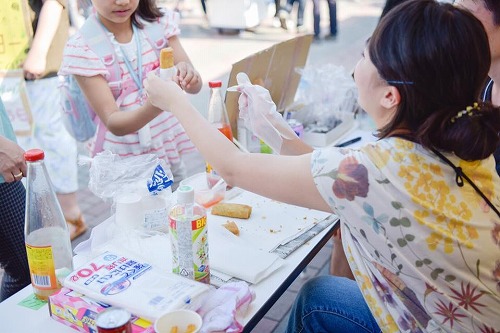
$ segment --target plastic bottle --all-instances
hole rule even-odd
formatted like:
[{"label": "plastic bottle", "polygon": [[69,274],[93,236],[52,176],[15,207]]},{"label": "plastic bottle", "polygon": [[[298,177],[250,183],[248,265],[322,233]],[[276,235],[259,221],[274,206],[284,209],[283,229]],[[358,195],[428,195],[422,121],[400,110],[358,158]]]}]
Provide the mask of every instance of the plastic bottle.
[{"label": "plastic bottle", "polygon": [[181,185],[177,191],[177,204],[172,207],[169,214],[169,230],[172,249],[172,272],[200,282],[210,284],[210,274],[208,253],[207,220],[206,210],[201,206],[194,203],[194,191],[193,187],[186,185]]},{"label": "plastic bottle", "polygon": [[73,271],[72,250],[69,231],[59,203],[54,191],[44,163],[44,152],[39,149],[33,149],[25,152],[25,159],[27,163],[25,230],[25,241],[32,284],[36,298],[47,300],[50,295],[61,289],[64,278]]},{"label": "plastic bottle", "polygon": [[[221,81],[210,81],[209,86],[211,89],[208,112],[207,118],[209,122],[215,126],[231,141],[233,141],[233,136],[229,119],[225,105],[223,100],[221,91],[222,83]],[[220,177],[213,169],[209,163],[206,164],[207,182],[210,189],[219,181]]]}]

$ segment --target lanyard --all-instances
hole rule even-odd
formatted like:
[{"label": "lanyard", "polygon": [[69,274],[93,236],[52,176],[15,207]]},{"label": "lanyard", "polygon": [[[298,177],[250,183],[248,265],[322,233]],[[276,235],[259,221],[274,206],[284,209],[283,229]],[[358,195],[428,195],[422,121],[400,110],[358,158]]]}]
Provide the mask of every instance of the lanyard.
[{"label": "lanyard", "polygon": [[143,75],[142,70],[142,50],[138,32],[136,26],[132,25],[135,43],[136,43],[137,53],[137,72],[135,72],[130,62],[127,57],[125,52],[121,45],[120,46],[121,51],[123,56],[123,59],[128,70],[139,91],[139,97],[141,106],[142,104],[142,97],[143,93],[142,80]]}]

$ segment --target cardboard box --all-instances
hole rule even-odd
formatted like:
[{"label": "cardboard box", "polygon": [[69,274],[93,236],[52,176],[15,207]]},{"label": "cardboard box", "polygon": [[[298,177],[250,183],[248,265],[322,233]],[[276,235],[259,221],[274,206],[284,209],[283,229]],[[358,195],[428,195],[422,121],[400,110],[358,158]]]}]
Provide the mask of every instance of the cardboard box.
[{"label": "cardboard box", "polygon": [[[229,78],[228,87],[237,85],[236,75],[241,72],[245,72],[248,76],[253,84],[259,84],[269,90],[272,98],[276,105],[279,112],[283,112],[285,108],[293,103],[296,91],[300,81],[301,75],[296,72],[296,68],[302,68],[305,66],[311,43],[314,36],[310,34],[296,37],[274,45],[268,48],[241,60],[233,65]],[[239,110],[238,103],[239,93],[227,92],[225,102],[234,137],[237,137],[237,122]]]},{"label": "cardboard box", "polygon": [[[97,329],[95,325],[96,315],[111,306],[104,303],[98,302],[68,288],[62,288],[59,292],[49,297],[49,311],[51,318],[80,332],[92,333],[96,333]],[[132,316],[132,333],[154,333],[154,328],[152,323],[144,319]]]}]

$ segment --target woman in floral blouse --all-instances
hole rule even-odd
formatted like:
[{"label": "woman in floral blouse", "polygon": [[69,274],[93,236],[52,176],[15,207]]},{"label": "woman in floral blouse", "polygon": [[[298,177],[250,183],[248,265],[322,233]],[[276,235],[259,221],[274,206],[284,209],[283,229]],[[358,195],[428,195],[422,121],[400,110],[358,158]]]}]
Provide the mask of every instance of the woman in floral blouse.
[{"label": "woman in floral blouse", "polygon": [[[480,22],[463,9],[429,0],[411,0],[386,15],[380,22],[356,67],[354,77],[359,90],[359,103],[375,121],[380,140],[358,149],[329,147],[297,156],[247,154],[239,151],[203,119],[175,84],[150,76],[145,83],[152,104],[170,110],[178,117],[195,145],[228,183],[284,202],[337,213],[341,217],[342,245],[355,280],[333,276],[319,277],[308,282],[300,292],[291,314],[288,332],[496,332],[500,326],[500,208],[500,179],[496,173],[492,154],[500,140],[500,110],[487,103],[478,103],[480,88],[486,79],[490,63],[487,36]],[[282,152],[289,146],[301,144],[297,139],[285,142]]]}]

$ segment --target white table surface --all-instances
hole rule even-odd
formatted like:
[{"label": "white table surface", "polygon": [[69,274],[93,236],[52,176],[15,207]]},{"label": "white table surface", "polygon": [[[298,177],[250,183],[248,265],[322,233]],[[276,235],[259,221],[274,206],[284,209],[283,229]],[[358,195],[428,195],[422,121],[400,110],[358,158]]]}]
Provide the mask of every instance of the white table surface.
[{"label": "white table surface", "polygon": [[[237,319],[246,327],[245,331],[250,330],[262,317],[293,281],[300,272],[331,236],[333,224],[296,250],[284,260],[284,265],[268,277],[257,284],[250,286],[255,291],[256,297],[245,314]],[[75,332],[74,330],[50,318],[47,304],[36,311],[18,304],[32,294],[32,287],[28,286],[0,304],[0,331],[4,333],[54,333]],[[309,215],[327,217],[329,214],[295,206],[287,205],[290,214],[300,214],[301,217]],[[282,210],[284,204],[268,199],[268,206],[278,206]],[[297,223],[301,219],[287,218],[281,220],[291,223]]]}]

